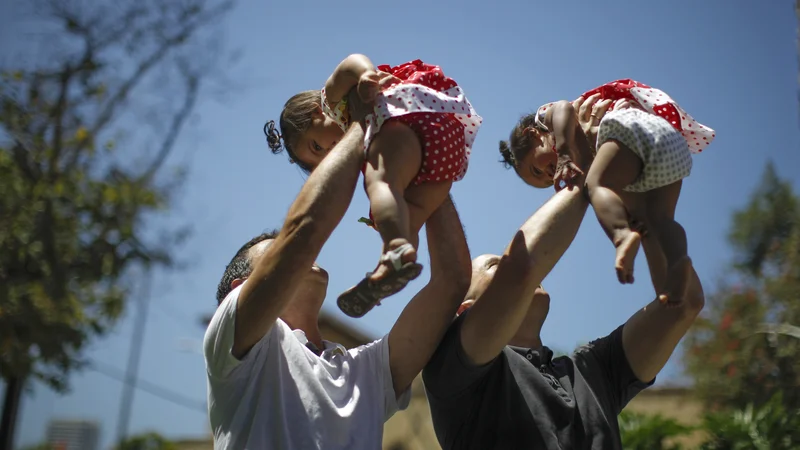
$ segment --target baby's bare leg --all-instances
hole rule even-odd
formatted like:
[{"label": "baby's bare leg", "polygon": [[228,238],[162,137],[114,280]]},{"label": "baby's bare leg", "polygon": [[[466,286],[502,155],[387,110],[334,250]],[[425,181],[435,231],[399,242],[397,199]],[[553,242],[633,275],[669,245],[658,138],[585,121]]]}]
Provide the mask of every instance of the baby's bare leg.
[{"label": "baby's bare leg", "polygon": [[[411,238],[409,206],[405,199],[405,191],[416,176],[421,165],[422,153],[420,142],[413,130],[403,123],[390,121],[385,124],[372,142],[367,154],[367,167],[365,173],[365,186],[376,228],[382,237],[384,253],[409,242]],[[371,278],[378,280],[386,275],[387,267],[381,263]],[[416,262],[416,250],[405,254],[403,262]]]},{"label": "baby's bare leg", "polygon": [[667,273],[669,267],[659,237],[658,229],[648,224],[648,235],[642,238],[642,245],[647,261],[652,283],[656,294],[660,294],[664,292]]},{"label": "baby's bare leg", "polygon": [[[662,301],[672,305],[679,304],[682,300],[689,281],[689,273],[681,269],[686,265],[680,264],[681,260],[688,257],[688,247],[686,234],[684,228],[674,220],[674,216],[683,181],[679,181],[647,193],[647,207],[648,221],[657,239],[665,259],[665,267],[659,278],[665,280],[658,284],[654,283],[658,291],[659,297]],[[668,272],[677,271],[681,273],[671,273],[667,276]]]},{"label": "baby's bare leg", "polygon": [[633,274],[634,260],[639,248],[641,238],[639,234],[631,230],[629,224],[629,216],[624,204],[618,194],[627,186],[635,181],[642,169],[642,161],[634,152],[621,143],[614,141],[607,141],[601,145],[587,175],[586,184],[590,201],[597,217],[602,227],[617,249],[615,264],[618,278],[621,283],[633,283]]},{"label": "baby's bare leg", "polygon": [[411,243],[417,249],[419,240],[419,233],[422,227],[428,219],[446,199],[452,185],[452,181],[444,182],[429,182],[414,186],[410,186],[405,192],[405,199],[408,205],[409,210]]},{"label": "baby's bare leg", "polygon": [[[644,232],[642,235],[641,245],[646,257],[652,283],[657,294],[663,292],[668,266],[659,239],[658,230],[649,223],[647,203],[647,193],[638,193],[622,191],[619,194],[630,216],[631,223],[636,223]],[[637,228],[632,226],[635,231]]]}]

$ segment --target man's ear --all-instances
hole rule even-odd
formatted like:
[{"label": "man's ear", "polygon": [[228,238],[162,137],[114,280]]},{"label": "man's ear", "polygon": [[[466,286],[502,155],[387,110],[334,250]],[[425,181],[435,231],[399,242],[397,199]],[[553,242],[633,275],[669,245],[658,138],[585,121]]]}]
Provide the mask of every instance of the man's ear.
[{"label": "man's ear", "polygon": [[243,283],[247,278],[246,277],[244,278],[238,278],[234,279],[231,283],[231,290],[233,290],[235,289]]},{"label": "man's ear", "polygon": [[540,136],[540,132],[537,128],[533,127],[528,127],[524,129],[524,134],[534,138],[539,138]]},{"label": "man's ear", "polygon": [[475,300],[465,300],[460,306],[458,310],[457,311],[457,315],[461,315],[461,314],[475,304]]}]

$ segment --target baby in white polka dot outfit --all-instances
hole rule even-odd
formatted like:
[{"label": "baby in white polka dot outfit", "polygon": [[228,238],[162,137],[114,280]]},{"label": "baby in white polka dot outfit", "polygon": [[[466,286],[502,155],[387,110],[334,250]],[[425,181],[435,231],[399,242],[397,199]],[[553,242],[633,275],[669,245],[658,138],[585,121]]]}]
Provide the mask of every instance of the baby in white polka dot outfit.
[{"label": "baby in white polka dot outfit", "polygon": [[451,185],[465,176],[473,143],[482,121],[456,82],[444,74],[440,67],[417,60],[396,66],[381,65],[376,68],[365,55],[354,54],[343,60],[328,79],[323,89],[303,92],[292,97],[286,103],[280,116],[280,133],[272,120],[263,128],[274,154],[286,149],[291,161],[307,172],[312,172],[344,135],[351,122],[351,108],[348,104],[349,95],[354,95],[371,108],[363,119],[366,128],[364,141],[365,159],[363,170],[365,188],[370,201],[370,219],[365,220],[382,235],[383,251],[376,269],[355,286],[339,296],[337,306],[350,317],[361,317],[383,299],[398,292],[421,273],[422,267],[417,261],[418,233],[425,222],[448,197]]},{"label": "baby in white polka dot outfit", "polygon": [[602,227],[616,248],[615,269],[620,283],[633,283],[634,260],[644,236],[654,245],[645,245],[645,251],[654,287],[660,301],[670,307],[681,303],[691,271],[685,230],[674,218],[683,178],[688,177],[692,167],[692,153],[700,153],[716,135],[713,130],[697,122],[663,92],[633,80],[625,79],[606,84],[585,93],[575,104],[565,101],[543,105],[535,113],[523,117],[513,130],[508,143],[501,140],[500,151],[507,166],[512,167],[527,184],[539,188],[554,186],[558,190],[584,180],[583,173],[571,160],[586,137],[577,118],[576,106],[584,101],[591,106],[591,119],[597,131],[597,141],[589,143],[597,152],[585,177],[586,192]]}]

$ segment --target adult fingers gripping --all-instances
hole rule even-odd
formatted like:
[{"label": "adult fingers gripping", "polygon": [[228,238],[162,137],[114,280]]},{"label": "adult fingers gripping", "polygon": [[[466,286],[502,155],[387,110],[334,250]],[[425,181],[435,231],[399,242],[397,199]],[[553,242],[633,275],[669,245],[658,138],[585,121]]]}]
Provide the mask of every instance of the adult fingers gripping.
[{"label": "adult fingers gripping", "polygon": [[612,103],[612,100],[606,99],[599,102],[595,105],[593,113],[598,119],[598,120],[602,119],[608,110]]},{"label": "adult fingers gripping", "polygon": [[584,121],[589,121],[589,117],[592,113],[594,109],[595,105],[600,97],[600,93],[596,93],[586,99],[579,109],[579,117]]}]

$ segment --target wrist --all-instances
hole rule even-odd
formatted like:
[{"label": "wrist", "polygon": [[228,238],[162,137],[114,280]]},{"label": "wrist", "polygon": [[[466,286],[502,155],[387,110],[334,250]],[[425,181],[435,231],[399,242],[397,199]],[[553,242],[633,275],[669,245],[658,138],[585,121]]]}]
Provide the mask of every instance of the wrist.
[{"label": "wrist", "polygon": [[[347,137],[351,139],[356,139],[362,141],[364,137],[366,129],[366,125],[361,121],[351,121],[348,129],[346,133]],[[357,148],[359,146],[352,146],[353,148]],[[357,150],[361,152],[361,149]]]},{"label": "wrist", "polygon": [[362,81],[368,81],[366,82],[372,81],[373,76],[378,72],[372,69],[363,69],[353,74],[356,85],[360,85]]}]

